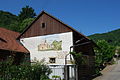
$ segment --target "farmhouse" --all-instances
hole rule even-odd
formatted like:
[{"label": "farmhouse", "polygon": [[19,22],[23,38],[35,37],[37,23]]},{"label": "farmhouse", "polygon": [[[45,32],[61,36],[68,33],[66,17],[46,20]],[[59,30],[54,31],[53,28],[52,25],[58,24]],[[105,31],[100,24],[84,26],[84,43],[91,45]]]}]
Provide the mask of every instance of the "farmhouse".
[{"label": "farmhouse", "polygon": [[[0,61],[4,61],[5,60],[10,56],[14,57],[14,64],[18,65],[21,62],[25,60],[25,61],[29,61],[30,59],[31,63],[33,63],[37,61],[35,60],[39,61],[44,60],[44,61],[52,70],[53,71],[49,78],[51,78],[54,76],[59,76],[59,78],[67,80],[79,80],[84,77],[89,76],[89,77],[94,74],[94,53],[93,48],[95,45],[95,43],[85,36],[71,27],[65,24],[61,21],[57,19],[49,14],[43,11],[41,13],[24,31],[20,34],[16,32],[12,31],[2,28],[0,28]],[[78,67],[73,63],[72,64],[73,58],[69,53],[71,51],[73,51],[79,54],[80,51],[84,56],[86,58],[86,62],[88,63],[83,64]]]},{"label": "farmhouse", "polygon": [[[54,76],[58,76],[62,79],[71,80],[80,80],[80,78],[88,76],[86,77],[88,77],[94,74],[94,52],[93,47],[95,46],[94,42],[90,40],[90,39],[66,24],[52,16],[44,11],[43,10],[34,21],[21,33],[17,39],[18,40],[20,40],[20,42],[30,53],[30,57],[31,63],[37,61],[45,60],[43,61],[48,65],[49,65],[53,72],[50,76],[51,79]],[[73,51],[77,53],[81,52],[84,56],[86,59],[87,64],[82,65],[76,69],[74,64],[71,62],[71,58],[73,59],[69,54],[70,51]],[[67,71],[65,70],[65,66],[67,66]]]},{"label": "farmhouse", "polygon": [[21,43],[16,40],[16,39],[20,34],[17,32],[11,31],[4,28],[0,28],[0,61],[4,61],[5,60],[10,56],[14,57],[14,63],[12,64],[19,64],[22,60],[23,57],[24,59],[24,53],[25,55],[29,54],[29,51],[20,44]]}]

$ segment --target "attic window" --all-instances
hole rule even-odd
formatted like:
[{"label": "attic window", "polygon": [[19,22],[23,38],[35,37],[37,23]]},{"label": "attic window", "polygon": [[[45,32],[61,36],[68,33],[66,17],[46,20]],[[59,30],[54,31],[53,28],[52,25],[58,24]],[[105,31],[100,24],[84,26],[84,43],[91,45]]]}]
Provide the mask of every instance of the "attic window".
[{"label": "attic window", "polygon": [[43,23],[41,24],[42,28],[45,28],[47,26],[45,25],[47,24]]},{"label": "attic window", "polygon": [[49,62],[51,63],[55,63],[56,62],[56,58],[49,58]]}]

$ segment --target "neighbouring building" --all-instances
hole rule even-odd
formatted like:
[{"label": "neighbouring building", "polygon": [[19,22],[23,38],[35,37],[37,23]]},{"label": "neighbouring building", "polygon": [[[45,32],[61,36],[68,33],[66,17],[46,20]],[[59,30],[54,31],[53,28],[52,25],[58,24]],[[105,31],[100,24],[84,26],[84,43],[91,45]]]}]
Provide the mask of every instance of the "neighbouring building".
[{"label": "neighbouring building", "polygon": [[[94,74],[94,69],[95,65],[94,60],[95,56],[93,48],[95,45],[96,44],[87,37],[82,34],[71,27],[65,24],[61,21],[57,19],[49,14],[43,11],[42,11],[34,21],[27,27],[25,29],[19,36],[19,37],[16,39],[21,41],[20,42],[30,53],[30,57],[31,63],[33,63],[37,60],[38,61],[44,60],[44,62],[48,65],[49,65],[53,72],[52,73],[50,76],[51,79],[54,76],[58,76],[62,79],[64,79],[66,75],[67,77],[67,80],[77,80],[78,77],[78,80],[79,80],[84,77],[89,77]],[[71,45],[75,47],[71,48],[71,50],[76,52],[77,53],[81,52],[85,57],[87,62],[87,64],[83,65],[76,70],[75,68],[75,64],[71,63],[70,55],[69,54]],[[65,65],[68,65],[67,66],[67,75],[65,73]],[[67,64],[65,64],[65,59],[66,55],[68,55],[67,58],[66,57]],[[75,45],[80,45],[78,46],[74,46]]]},{"label": "neighbouring building", "polygon": [[13,32],[15,31],[8,30],[4,28],[0,28],[0,61],[4,61],[8,58],[10,57],[8,56],[14,57],[14,62],[12,63],[17,65],[20,64],[21,61],[24,61],[22,59],[26,56],[24,55],[29,55],[29,51],[21,45],[19,41],[16,40],[16,39],[20,34],[17,32]]}]

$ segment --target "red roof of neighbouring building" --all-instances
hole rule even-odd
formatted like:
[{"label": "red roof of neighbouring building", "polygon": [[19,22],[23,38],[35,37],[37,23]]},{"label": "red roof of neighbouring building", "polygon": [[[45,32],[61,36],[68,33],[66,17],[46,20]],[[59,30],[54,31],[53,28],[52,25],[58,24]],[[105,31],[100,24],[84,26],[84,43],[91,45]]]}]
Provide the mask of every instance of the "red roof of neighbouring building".
[{"label": "red roof of neighbouring building", "polygon": [[19,41],[16,40],[16,39],[20,34],[17,32],[16,32],[3,28],[0,27],[0,49],[2,50],[6,50],[18,52],[29,53],[29,51],[21,45]]}]

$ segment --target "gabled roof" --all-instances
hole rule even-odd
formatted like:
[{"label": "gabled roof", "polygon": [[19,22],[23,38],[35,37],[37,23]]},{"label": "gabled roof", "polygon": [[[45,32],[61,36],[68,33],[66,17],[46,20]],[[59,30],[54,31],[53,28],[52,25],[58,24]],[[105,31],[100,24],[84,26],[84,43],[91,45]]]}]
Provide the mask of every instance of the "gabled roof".
[{"label": "gabled roof", "polygon": [[61,23],[67,27],[71,30],[77,33],[85,38],[89,40],[89,38],[79,32],[70,26],[64,23],[58,19],[44,11],[42,11],[36,18],[29,26],[24,29],[24,30],[17,39],[19,39],[31,26],[31,25],[35,23],[39,18],[40,17],[44,14],[45,14],[52,18]]},{"label": "gabled roof", "polygon": [[24,48],[16,39],[20,34],[17,32],[13,32],[15,31],[8,30],[4,28],[0,27],[0,50],[5,50],[18,52],[29,53],[27,50],[27,49]]}]

